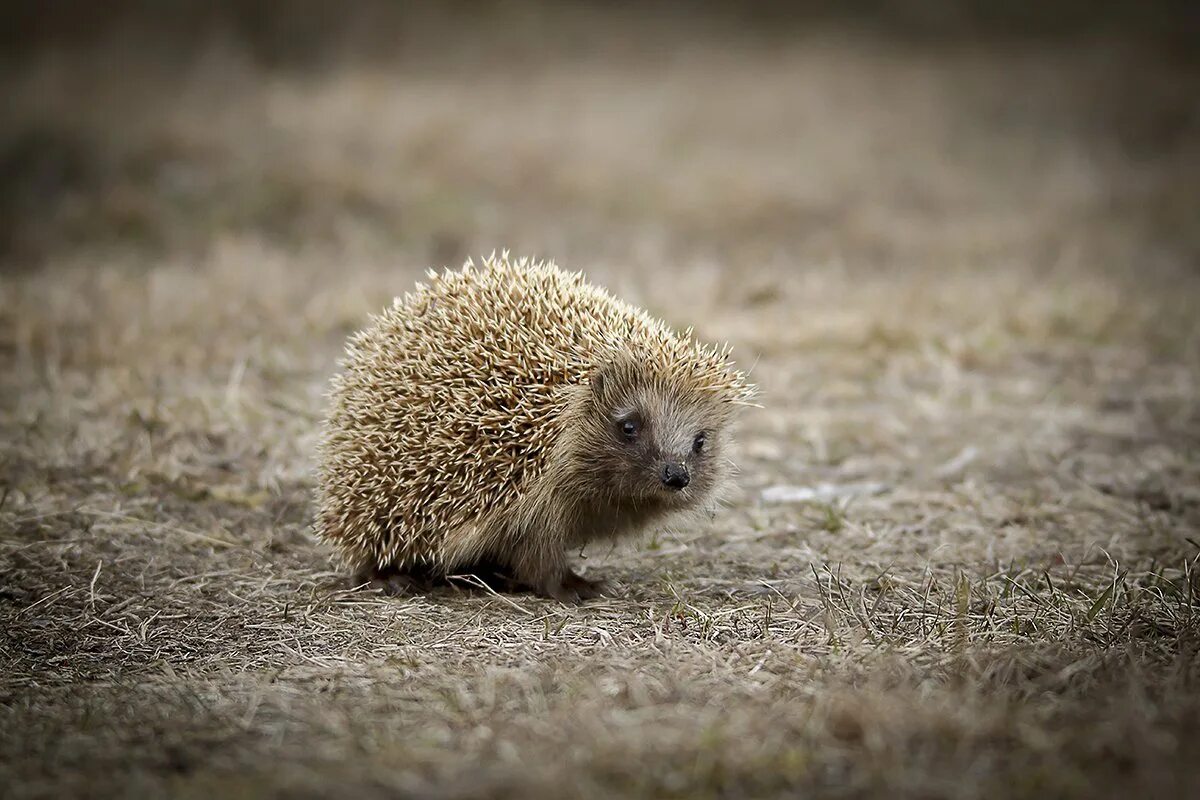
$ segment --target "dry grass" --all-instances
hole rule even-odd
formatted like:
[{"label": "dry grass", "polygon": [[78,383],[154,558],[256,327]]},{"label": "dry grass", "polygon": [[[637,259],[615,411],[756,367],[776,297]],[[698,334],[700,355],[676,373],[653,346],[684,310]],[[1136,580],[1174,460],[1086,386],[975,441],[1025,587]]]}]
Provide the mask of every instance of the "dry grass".
[{"label": "dry grass", "polygon": [[[0,782],[5,796],[140,795],[727,797],[790,794],[921,797],[1186,795],[1200,791],[1200,289],[1195,121],[1172,112],[1191,84],[1145,55],[1096,47],[937,50],[816,36],[791,45],[705,40],[573,58],[491,59],[486,52],[278,73],[259,70],[227,43],[186,68],[150,70],[130,55],[35,57],[9,78],[9,267],[0,280]],[[733,343],[765,394],[743,427],[741,493],[709,525],[660,533],[622,551],[590,553],[586,564],[615,578],[624,596],[575,608],[464,589],[399,600],[349,591],[309,532],[312,455],[323,390],[345,335],[428,266],[501,245],[558,258],[670,320]],[[765,488],[832,486],[810,502],[766,502]]]}]

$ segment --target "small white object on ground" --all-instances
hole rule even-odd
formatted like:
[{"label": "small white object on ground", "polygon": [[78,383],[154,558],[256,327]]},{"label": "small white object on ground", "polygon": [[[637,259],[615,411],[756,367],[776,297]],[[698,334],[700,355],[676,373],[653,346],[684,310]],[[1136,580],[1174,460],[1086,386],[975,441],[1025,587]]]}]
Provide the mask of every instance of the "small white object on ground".
[{"label": "small white object on ground", "polygon": [[886,484],[874,482],[865,482],[834,484],[822,482],[812,486],[775,485],[761,490],[761,500],[766,503],[797,503],[817,501],[824,502],[858,496],[868,496],[887,491],[890,487]]},{"label": "small white object on ground", "polygon": [[960,453],[934,470],[935,477],[947,478],[952,477],[958,474],[977,458],[979,454],[978,448],[972,445],[968,445],[961,450]]}]

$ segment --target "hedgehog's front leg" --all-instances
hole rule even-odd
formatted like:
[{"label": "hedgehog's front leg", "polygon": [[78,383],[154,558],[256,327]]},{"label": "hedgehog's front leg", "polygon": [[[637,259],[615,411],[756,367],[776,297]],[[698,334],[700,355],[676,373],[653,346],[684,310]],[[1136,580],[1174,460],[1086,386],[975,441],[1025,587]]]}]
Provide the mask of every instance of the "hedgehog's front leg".
[{"label": "hedgehog's front leg", "polygon": [[570,571],[567,565],[565,554],[560,548],[543,546],[524,547],[513,561],[512,568],[513,575],[516,581],[532,590],[540,596],[552,598],[564,603],[578,603],[580,599],[578,592],[567,585],[566,578]]},{"label": "hedgehog's front leg", "polygon": [[569,568],[565,552],[559,543],[539,542],[519,549],[511,564],[513,576],[517,582],[531,589],[540,596],[552,598],[564,603],[572,604],[603,595],[605,588],[603,582],[588,580],[578,575]]}]

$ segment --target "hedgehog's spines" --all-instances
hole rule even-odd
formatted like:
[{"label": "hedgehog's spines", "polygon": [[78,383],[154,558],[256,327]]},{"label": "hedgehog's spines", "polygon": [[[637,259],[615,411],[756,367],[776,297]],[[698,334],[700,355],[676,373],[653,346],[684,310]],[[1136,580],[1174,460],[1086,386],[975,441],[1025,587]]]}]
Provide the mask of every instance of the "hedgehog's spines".
[{"label": "hedgehog's spines", "polygon": [[428,270],[427,279],[370,320],[368,327],[348,339],[342,373],[330,384],[331,410],[322,444],[317,528],[323,538],[335,544],[348,565],[403,568],[419,564],[448,570],[489,548],[523,546],[532,561],[552,559],[557,535],[552,528],[578,524],[579,511],[557,500],[581,488],[559,484],[570,478],[546,473],[548,464],[565,458],[570,406],[588,390],[598,369],[636,354],[639,367],[627,373],[667,393],[698,392],[727,404],[744,405],[754,397],[754,388],[731,366],[729,345],[712,347],[693,341],[691,328],[682,335],[588,282],[581,272],[560,270],[554,263],[523,258],[513,261],[505,249],[456,270]]}]

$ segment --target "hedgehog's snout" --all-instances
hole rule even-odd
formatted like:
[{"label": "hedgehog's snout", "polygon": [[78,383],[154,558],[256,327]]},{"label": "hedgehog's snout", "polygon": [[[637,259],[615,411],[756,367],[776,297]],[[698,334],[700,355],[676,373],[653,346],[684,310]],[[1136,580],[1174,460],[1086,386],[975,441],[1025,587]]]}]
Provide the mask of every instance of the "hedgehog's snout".
[{"label": "hedgehog's snout", "polygon": [[690,482],[690,477],[687,469],[683,464],[672,462],[667,462],[663,467],[661,475],[661,479],[664,486],[677,491],[686,487]]}]

